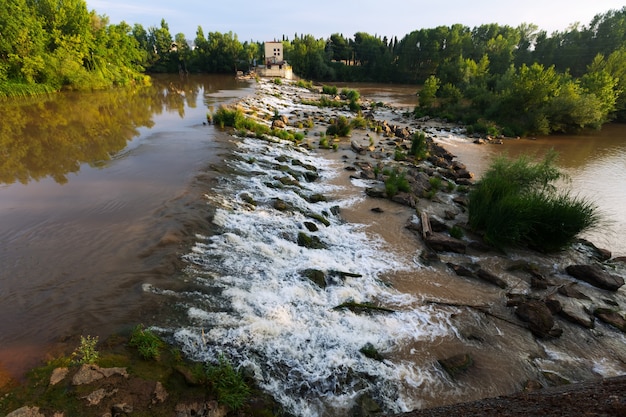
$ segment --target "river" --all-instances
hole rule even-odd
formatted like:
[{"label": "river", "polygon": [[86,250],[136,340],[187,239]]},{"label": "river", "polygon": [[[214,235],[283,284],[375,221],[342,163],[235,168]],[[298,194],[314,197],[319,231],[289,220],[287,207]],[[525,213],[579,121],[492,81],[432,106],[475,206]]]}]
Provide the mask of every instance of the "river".
[{"label": "river", "polygon": [[[134,92],[68,94],[4,105],[14,123],[0,125],[8,144],[0,191],[0,318],[0,364],[17,375],[50,351],[75,344],[77,335],[88,334],[105,337],[142,321],[161,330],[193,358],[212,361],[222,352],[256,376],[257,382],[296,415],[344,415],[362,393],[369,393],[389,411],[403,411],[520,390],[519,381],[541,370],[556,370],[573,380],[626,372],[618,354],[607,354],[615,344],[626,344],[619,335],[582,343],[572,332],[555,343],[535,343],[529,333],[503,323],[493,327],[476,314],[423,302],[427,299],[490,303],[501,298],[499,290],[463,282],[425,266],[415,259],[414,237],[404,228],[407,212],[390,202],[367,200],[345,172],[341,153],[307,152],[285,144],[272,144],[250,138],[237,140],[204,123],[207,109],[252,93],[252,87],[224,77],[195,76],[187,78],[157,77],[152,88]],[[578,160],[562,154],[561,161],[577,190],[597,198],[598,172],[612,172],[599,180],[624,202],[623,179],[614,165],[624,167],[626,129],[610,126],[609,141],[554,140],[584,158]],[[539,149],[554,138],[480,146],[443,130],[434,134],[479,176],[493,156],[518,149]],[[469,348],[480,364],[476,379],[451,382],[436,365],[436,358]],[[362,86],[363,96],[409,108],[413,98],[409,87]],[[348,301],[379,303],[397,310],[393,315],[360,315],[332,308]],[[276,184],[286,171],[283,161],[290,161],[288,171],[304,176],[307,166],[316,166],[321,181],[301,181],[298,189]],[[296,243],[299,232],[315,226],[325,249],[306,249]],[[332,283],[322,291],[302,277],[303,270],[329,270]],[[617,232],[626,223],[623,214],[598,197],[598,203]],[[359,354],[367,343],[378,347],[389,359],[378,363]],[[464,331],[489,335],[488,346],[460,340]],[[588,171],[595,182],[588,190],[575,174]],[[287,214],[275,209],[277,199],[298,210]],[[623,249],[611,239],[601,241],[618,256]],[[385,222],[373,216],[372,204],[385,209]],[[329,202],[310,199],[315,194],[329,195]],[[270,97],[280,109],[280,93]]]},{"label": "river", "polygon": [[220,132],[204,124],[208,109],[251,93],[250,85],[225,76],[179,78],[162,76],[155,77],[153,86],[135,91],[119,90],[89,93],[66,93],[1,103],[3,117],[0,123],[0,321],[0,363],[13,374],[20,374],[69,338],[68,343],[75,343],[75,335],[86,334],[104,337],[150,315],[155,307],[145,296],[141,285],[166,279],[176,270],[176,248],[184,238],[184,232],[204,221],[193,209],[203,191],[198,184],[214,178],[210,164],[219,164],[228,144]]}]

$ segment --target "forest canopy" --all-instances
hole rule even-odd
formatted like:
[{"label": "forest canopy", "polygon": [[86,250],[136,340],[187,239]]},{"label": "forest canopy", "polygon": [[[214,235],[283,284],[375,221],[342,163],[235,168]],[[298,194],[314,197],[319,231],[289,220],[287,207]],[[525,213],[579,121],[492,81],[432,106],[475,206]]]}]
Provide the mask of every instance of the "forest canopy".
[{"label": "forest canopy", "polygon": [[[517,135],[574,131],[598,127],[611,120],[626,121],[626,12],[626,7],[595,16],[587,25],[574,25],[564,31],[550,34],[529,23],[514,27],[493,23],[471,28],[461,24],[416,30],[399,39],[359,32],[350,37],[335,33],[324,39],[305,34],[282,37],[285,57],[299,77],[320,81],[363,81],[414,84],[421,89],[415,115],[434,115],[465,123],[479,131]],[[205,31],[198,25],[195,38],[189,41],[181,32],[172,36],[164,18],[159,25],[146,28],[139,24],[110,24],[108,18],[88,10],[85,0],[5,0],[0,7],[0,97],[32,94],[65,89],[97,89],[146,83],[145,73],[168,72],[195,73],[231,73],[250,70],[256,62],[263,62],[263,41],[240,42],[236,34]]]}]

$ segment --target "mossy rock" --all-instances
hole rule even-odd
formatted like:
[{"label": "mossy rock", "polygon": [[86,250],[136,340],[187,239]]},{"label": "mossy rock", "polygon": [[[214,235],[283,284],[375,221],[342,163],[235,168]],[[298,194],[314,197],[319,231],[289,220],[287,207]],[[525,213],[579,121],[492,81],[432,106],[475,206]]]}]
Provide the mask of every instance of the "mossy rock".
[{"label": "mossy rock", "polygon": [[336,310],[343,310],[347,309],[357,314],[370,313],[393,313],[394,310],[383,307],[377,306],[373,304],[369,303],[358,303],[350,301],[351,302],[345,302],[333,308]]},{"label": "mossy rock", "polygon": [[316,269],[307,269],[300,272],[301,275],[314,283],[318,286],[323,289],[327,287],[326,277],[324,272],[320,270]]},{"label": "mossy rock", "polygon": [[366,343],[360,350],[361,353],[365,356],[371,359],[373,359],[379,361],[383,361],[384,359],[383,355],[370,343]]},{"label": "mossy rock", "polygon": [[313,249],[325,249],[326,245],[316,236],[309,235],[304,232],[299,232],[298,234],[297,241],[298,245],[306,248]]}]

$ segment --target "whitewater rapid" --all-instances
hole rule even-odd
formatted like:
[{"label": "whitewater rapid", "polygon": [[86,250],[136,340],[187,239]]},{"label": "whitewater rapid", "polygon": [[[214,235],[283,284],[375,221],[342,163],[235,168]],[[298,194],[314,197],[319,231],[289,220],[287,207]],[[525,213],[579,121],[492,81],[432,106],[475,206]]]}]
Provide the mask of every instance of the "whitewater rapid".
[{"label": "whitewater rapid", "polygon": [[[455,332],[448,318],[451,311],[422,304],[416,297],[396,291],[380,279],[385,272],[419,268],[412,260],[401,259],[387,248],[380,238],[364,233],[363,225],[344,223],[337,208],[346,207],[364,197],[344,192],[328,182],[342,169],[336,162],[312,154],[287,142],[237,138],[237,150],[227,164],[233,173],[223,177],[213,193],[206,195],[208,205],[215,207],[213,220],[218,232],[210,236],[198,236],[197,243],[185,257],[191,266],[189,272],[204,290],[184,295],[179,301],[187,309],[188,325],[175,331],[174,338],[188,356],[196,360],[214,362],[222,354],[254,376],[259,386],[271,393],[289,412],[299,416],[339,415],[349,410],[363,394],[375,400],[388,412],[408,411],[420,406],[419,398],[410,394],[416,387],[440,385],[442,377],[439,366],[419,367],[412,361],[373,360],[359,351],[370,343],[386,358],[395,350],[421,341],[432,342]],[[394,311],[360,314],[335,307],[347,302],[371,303]],[[312,250],[297,244],[298,233],[306,233],[319,238],[326,248]],[[323,270],[331,282],[324,289],[303,276],[303,270]],[[307,167],[316,167],[320,179],[312,182],[304,181]],[[292,208],[280,211],[274,207],[278,198]],[[290,176],[299,183],[285,186],[278,179]],[[333,197],[312,203],[310,196],[319,194]],[[316,223],[318,230],[310,233],[305,222]],[[316,219],[326,218],[328,226]]]}]

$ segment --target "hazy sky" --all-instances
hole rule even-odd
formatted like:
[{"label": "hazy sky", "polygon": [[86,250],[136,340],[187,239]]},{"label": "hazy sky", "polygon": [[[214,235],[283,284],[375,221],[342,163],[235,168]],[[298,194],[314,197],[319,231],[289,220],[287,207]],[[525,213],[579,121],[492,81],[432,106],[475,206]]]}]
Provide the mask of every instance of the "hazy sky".
[{"label": "hazy sky", "polygon": [[400,38],[415,30],[459,23],[472,28],[489,22],[516,27],[521,23],[533,23],[549,33],[566,30],[573,22],[588,25],[595,15],[614,9],[622,9],[625,5],[623,0],[532,0],[518,1],[496,0],[416,0],[320,0],[314,1],[230,0],[87,0],[88,8],[109,17],[112,24],[124,21],[130,24],[141,23],[146,29],[152,26],[159,26],[163,17],[168,24],[172,36],[180,32],[184,33],[188,39],[194,39],[199,24],[203,28],[205,35],[215,31],[223,33],[231,31],[242,41],[251,40],[255,41],[280,40],[283,34],[292,40],[295,34],[311,34],[318,38],[326,38],[335,33],[340,33],[349,38],[360,31],[375,35]]}]

